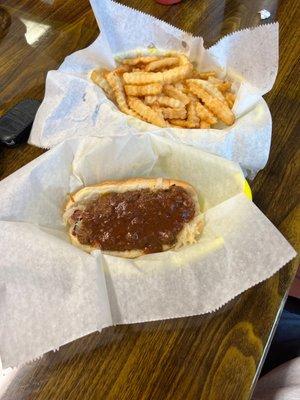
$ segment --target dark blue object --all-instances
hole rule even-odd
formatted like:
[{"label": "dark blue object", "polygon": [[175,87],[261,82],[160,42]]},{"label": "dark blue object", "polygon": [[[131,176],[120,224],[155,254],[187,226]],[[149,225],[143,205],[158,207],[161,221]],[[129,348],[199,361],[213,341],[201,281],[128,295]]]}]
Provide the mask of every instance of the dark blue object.
[{"label": "dark blue object", "polygon": [[265,374],[274,368],[296,357],[300,356],[300,299],[292,297],[288,297],[272,342],[267,356],[261,373],[261,376]]},{"label": "dark blue object", "polygon": [[41,103],[37,100],[26,100],[19,103],[12,108],[4,115],[0,119],[0,143],[6,146],[10,147],[14,147],[26,141],[30,133],[31,127],[37,111]]}]

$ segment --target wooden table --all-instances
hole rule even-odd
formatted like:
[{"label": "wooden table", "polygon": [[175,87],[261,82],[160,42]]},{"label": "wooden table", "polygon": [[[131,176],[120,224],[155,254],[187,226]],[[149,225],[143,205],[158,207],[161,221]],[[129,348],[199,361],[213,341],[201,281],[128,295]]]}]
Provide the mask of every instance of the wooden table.
[{"label": "wooden table", "polygon": [[[8,400],[105,399],[193,399],[240,400],[250,398],[253,389],[284,303],[286,294],[295,273],[297,264],[296,259],[268,280],[245,292],[215,313],[189,318],[109,328],[62,347],[59,352],[46,354],[41,359],[19,369],[2,399]],[[299,193],[295,183],[299,175],[299,151],[297,156],[297,104],[296,92],[298,79],[296,57],[299,52],[299,44],[295,32],[299,19],[296,15],[297,8],[293,0],[276,1],[268,0],[187,0],[176,6],[160,6],[152,0],[123,0],[126,4],[156,16],[178,27],[204,37],[207,47],[224,35],[239,29],[276,20],[280,21],[280,68],[275,87],[266,97],[273,116],[273,138],[270,158],[267,166],[252,183],[254,201],[295,247],[299,249],[299,234],[296,230],[296,218],[299,213]],[[60,65],[66,55],[86,46],[98,36],[98,30],[88,0],[2,0],[0,15],[0,114],[23,98],[43,98],[46,72]],[[1,150],[0,175],[3,178],[42,153],[42,149],[24,145],[18,148]],[[266,7],[271,13],[271,18],[262,22],[257,12]]]}]

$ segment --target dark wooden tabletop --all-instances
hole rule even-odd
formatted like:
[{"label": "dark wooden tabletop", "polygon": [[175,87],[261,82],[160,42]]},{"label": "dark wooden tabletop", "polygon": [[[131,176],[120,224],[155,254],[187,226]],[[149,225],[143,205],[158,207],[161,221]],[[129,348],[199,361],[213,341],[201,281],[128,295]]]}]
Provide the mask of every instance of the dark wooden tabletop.
[{"label": "dark wooden tabletop", "polygon": [[[240,400],[250,398],[288,289],[296,271],[298,261],[294,260],[271,278],[242,294],[215,313],[188,318],[108,328],[101,333],[95,333],[62,347],[58,352],[45,354],[41,359],[19,368],[13,375],[3,400],[16,400],[131,399],[165,399]],[[239,29],[278,20],[280,24],[280,67],[276,83],[272,91],[265,97],[273,115],[273,136],[270,158],[267,166],[251,184],[255,202],[294,246],[299,249],[299,231],[296,226],[297,216],[299,222],[299,188],[296,184],[299,173],[299,139],[297,143],[297,127],[299,107],[299,65],[296,58],[300,51],[296,31],[299,18],[294,0],[187,0],[176,6],[161,6],[150,0],[124,0],[123,3],[158,17],[178,27],[204,37],[206,46],[210,46],[224,35]],[[20,100],[27,98],[43,99],[46,72],[60,65],[66,55],[91,43],[99,33],[88,0],[1,0],[0,15],[0,115]],[[0,176],[3,178],[41,154],[43,150],[27,145],[14,149],[0,149]],[[258,13],[263,7],[271,11],[271,18],[262,22]]]}]

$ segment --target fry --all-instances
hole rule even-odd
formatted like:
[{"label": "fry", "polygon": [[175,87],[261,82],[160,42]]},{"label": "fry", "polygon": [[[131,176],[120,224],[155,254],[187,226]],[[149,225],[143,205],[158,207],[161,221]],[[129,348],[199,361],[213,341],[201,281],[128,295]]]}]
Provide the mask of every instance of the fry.
[{"label": "fry", "polygon": [[227,103],[230,109],[231,108],[232,108],[234,104],[236,97],[236,95],[232,93],[228,92],[226,93],[225,94],[225,98]]},{"label": "fry", "polygon": [[186,90],[185,89],[185,87],[183,83],[184,82],[176,82],[175,84],[174,82],[174,87],[179,90],[182,91]]},{"label": "fry", "polygon": [[201,121],[202,122],[206,121],[210,126],[210,124],[212,125],[216,123],[217,123],[217,119],[214,115],[213,113],[203,106],[200,102],[197,102],[195,103],[196,107],[196,111]]},{"label": "fry", "polygon": [[106,78],[109,84],[113,91],[115,98],[116,102],[118,105],[121,111],[129,115],[136,116],[136,113],[129,109],[127,104],[123,86],[121,80],[121,79],[118,75],[113,72],[109,72],[111,73],[108,73]]},{"label": "fry", "polygon": [[159,96],[155,96],[149,95],[150,96],[145,96],[145,99],[144,100],[147,105],[151,105],[155,103],[156,101],[157,103],[158,97]]},{"label": "fry", "polygon": [[129,73],[124,73],[123,78],[125,83],[128,84],[133,84],[137,85],[153,83],[163,83],[163,73],[161,72],[131,72]]},{"label": "fry", "polygon": [[219,91],[223,93],[229,90],[230,90],[231,86],[231,82],[227,81],[223,81],[217,78],[211,77],[209,77],[208,80],[210,82],[216,86]]},{"label": "fry", "polygon": [[162,85],[159,83],[152,83],[154,84],[142,85],[125,85],[124,87],[125,91],[128,96],[134,96],[138,97],[141,96],[156,95],[161,93],[162,91]]},{"label": "fry", "polygon": [[145,71],[149,72],[152,71],[159,70],[167,67],[174,66],[179,64],[179,59],[176,57],[166,57],[168,58],[163,58],[159,60],[151,62],[145,67]]},{"label": "fry", "polygon": [[228,125],[232,125],[235,119],[233,114],[228,105],[218,99],[213,97],[211,94],[204,90],[202,86],[197,83],[193,82],[188,82],[189,89],[203,101],[206,107],[210,109],[221,121]]},{"label": "fry", "polygon": [[114,94],[113,91],[107,81],[105,77],[110,71],[105,69],[101,69],[92,71],[90,78],[93,82],[97,84],[100,88],[104,90],[104,91],[111,100],[114,98]]},{"label": "fry", "polygon": [[163,111],[157,103],[155,103],[150,107],[159,114],[162,119],[164,119]]},{"label": "fry", "polygon": [[122,76],[125,72],[129,72],[131,68],[130,67],[129,65],[121,65],[117,67],[114,71],[114,72],[120,76]]},{"label": "fry", "polygon": [[198,84],[199,85],[214,97],[215,97],[221,101],[225,102],[226,101],[222,93],[210,82],[205,80],[197,79],[190,79],[186,82],[193,82]]},{"label": "fry", "polygon": [[189,128],[187,120],[175,119],[170,119],[169,121],[173,126],[185,128]]},{"label": "fry", "polygon": [[161,108],[163,115],[165,119],[185,119],[187,115],[187,110],[184,108]]},{"label": "fry", "polygon": [[193,66],[186,56],[182,54],[178,54],[179,62],[179,67],[176,67],[168,71],[164,72],[163,81],[165,83],[170,83],[178,81],[188,77],[191,73],[193,68]]},{"label": "fry", "polygon": [[223,82],[221,79],[211,76],[209,78],[208,76],[208,81],[217,86],[220,84],[224,83]]},{"label": "fry", "polygon": [[142,56],[140,57],[124,59],[122,60],[122,64],[134,66],[138,64],[146,64],[159,60],[159,57],[155,56]]},{"label": "fry", "polygon": [[194,128],[194,126],[192,126],[190,122],[186,120],[176,119],[171,119],[168,121],[172,124],[171,125],[178,127],[185,128]]},{"label": "fry", "polygon": [[188,91],[188,88],[187,90],[187,96],[188,96],[190,100],[197,102],[199,102],[199,98],[194,94]]},{"label": "fry", "polygon": [[124,73],[123,77],[126,84],[138,84],[159,83],[171,83],[184,78],[188,75],[191,69],[190,65],[186,64],[169,70],[164,72],[134,72]]},{"label": "fry", "polygon": [[211,71],[201,72],[195,69],[194,69],[192,73],[193,78],[196,78],[206,80],[210,77],[214,77],[216,76],[216,72],[215,71]]},{"label": "fry", "polygon": [[180,101],[173,98],[161,95],[157,95],[159,96],[145,96],[145,102],[147,105],[151,105],[155,103],[156,102],[161,105],[173,108],[180,108],[184,107],[184,104]]},{"label": "fry", "polygon": [[209,123],[205,121],[201,121],[200,124],[200,128],[203,129],[209,129],[210,128],[210,124]]},{"label": "fry", "polygon": [[224,93],[229,90],[231,89],[231,82],[227,81],[222,83],[218,85],[217,86],[218,90],[223,93]]},{"label": "fry", "polygon": [[190,98],[185,94],[183,92],[176,88],[172,85],[164,85],[163,90],[164,93],[169,96],[180,101],[185,105],[189,103],[190,102]]},{"label": "fry", "polygon": [[160,114],[145,104],[139,99],[135,97],[128,97],[128,104],[131,109],[134,110],[135,113],[139,114],[142,118],[148,122],[161,127],[166,127],[167,125],[166,121],[162,118],[161,118]]},{"label": "fry", "polygon": [[196,105],[196,103],[192,101],[187,106],[187,121],[190,125],[190,127],[194,128],[199,127],[200,123],[200,120],[197,114],[195,103]]},{"label": "fry", "polygon": [[160,95],[159,97],[158,95],[156,101],[161,105],[173,108],[180,108],[184,107],[184,104],[180,101],[176,99],[166,96]]},{"label": "fry", "polygon": [[171,83],[181,79],[185,78],[189,75],[192,70],[193,66],[189,61],[186,56],[179,54],[178,57],[180,65],[167,71],[163,72],[134,72],[124,73],[123,78],[126,84],[136,84],[161,83]]}]

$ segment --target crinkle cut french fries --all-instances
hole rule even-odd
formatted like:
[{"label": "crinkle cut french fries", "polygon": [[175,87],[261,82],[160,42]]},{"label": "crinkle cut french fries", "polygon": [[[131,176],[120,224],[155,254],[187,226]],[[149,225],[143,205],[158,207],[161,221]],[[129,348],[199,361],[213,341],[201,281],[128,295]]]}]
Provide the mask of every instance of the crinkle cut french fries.
[{"label": "crinkle cut french fries", "polygon": [[92,71],[90,79],[103,89],[109,99],[113,101],[123,113],[133,116],[160,127],[176,127],[194,129],[208,129],[212,127],[220,120],[227,125],[233,125],[235,118],[232,109],[235,99],[235,95],[231,90],[231,81],[218,79],[215,71],[197,71],[187,57],[180,53],[172,53],[172,55],[164,56],[145,56],[123,59],[115,70],[100,69]]}]

